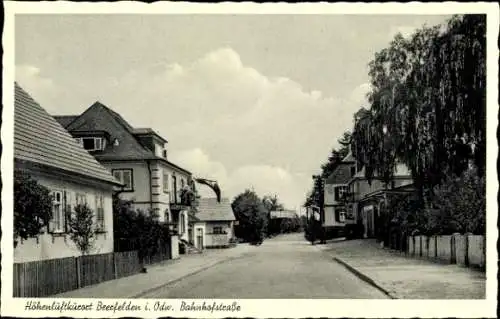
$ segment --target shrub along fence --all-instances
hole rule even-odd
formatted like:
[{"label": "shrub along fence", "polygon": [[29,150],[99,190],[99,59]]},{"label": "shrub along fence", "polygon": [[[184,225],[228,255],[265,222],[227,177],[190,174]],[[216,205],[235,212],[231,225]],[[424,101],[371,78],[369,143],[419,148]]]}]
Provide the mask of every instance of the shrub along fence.
[{"label": "shrub along fence", "polygon": [[[116,279],[139,273],[142,268],[137,251],[128,251],[103,254],[91,255],[45,260],[22,263],[14,263],[13,276],[14,285],[13,290],[14,297],[44,297],[96,284],[105,281]],[[165,260],[171,259],[168,249],[161,251],[145,260],[145,264],[151,264]]]},{"label": "shrub along fence", "polygon": [[459,234],[452,235],[430,236],[411,236],[406,238],[407,242],[407,247],[406,254],[410,256],[434,260],[438,262],[450,264],[457,264],[463,266],[467,266],[484,270],[486,261],[486,249],[485,236],[468,234],[463,235]]}]

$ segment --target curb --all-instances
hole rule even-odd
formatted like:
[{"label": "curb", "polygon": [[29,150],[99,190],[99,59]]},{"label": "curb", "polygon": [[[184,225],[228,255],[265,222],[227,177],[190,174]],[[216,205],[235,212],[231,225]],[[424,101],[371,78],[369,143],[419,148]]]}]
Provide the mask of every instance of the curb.
[{"label": "curb", "polygon": [[359,278],[374,287],[382,292],[388,296],[392,299],[398,299],[397,297],[392,294],[373,280],[373,279],[366,275],[361,272],[341,259],[337,257],[333,257],[334,260],[338,263],[342,265],[352,273]]},{"label": "curb", "polygon": [[222,263],[240,258],[245,256],[247,254],[241,254],[243,255],[228,258],[214,262],[214,263],[206,265],[187,274],[181,276],[177,278],[171,280],[167,282],[162,283],[156,286],[127,297],[129,299],[135,298],[139,298],[149,293],[153,292],[162,288],[168,285],[175,283],[193,275],[195,275],[199,273],[214,267]]}]

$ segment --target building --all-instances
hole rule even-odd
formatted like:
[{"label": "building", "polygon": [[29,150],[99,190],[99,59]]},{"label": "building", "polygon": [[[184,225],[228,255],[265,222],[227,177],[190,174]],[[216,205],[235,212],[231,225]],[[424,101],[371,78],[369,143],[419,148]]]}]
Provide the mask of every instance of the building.
[{"label": "building", "polygon": [[189,236],[190,240],[197,249],[201,250],[205,248],[218,248],[229,247],[230,241],[234,236],[234,224],[236,220],[230,202],[228,198],[222,198],[219,203],[216,198],[201,198],[200,197],[196,215],[190,215]]},{"label": "building", "polygon": [[335,237],[344,230],[347,224],[356,224],[355,215],[350,211],[348,211],[346,203],[347,195],[349,190],[348,183],[353,177],[355,174],[356,164],[351,154],[349,153],[326,180],[324,190],[324,204],[322,224],[328,237]]},{"label": "building", "polygon": [[115,177],[125,185],[121,190],[120,195],[122,199],[131,201],[134,208],[155,213],[160,221],[173,225],[178,235],[172,237],[172,249],[177,250],[177,240],[188,241],[188,213],[191,204],[184,201],[181,195],[182,189],[189,189],[193,183],[191,172],[173,163],[168,159],[167,140],[150,128],[134,128],[117,113],[100,102],[96,102],[80,115],[72,116],[56,116],[55,118],[70,132],[74,139],[103,165],[110,170]]},{"label": "building", "polygon": [[362,221],[364,232],[363,237],[375,237],[380,229],[379,223],[381,216],[381,209],[385,203],[386,199],[391,195],[403,192],[413,192],[413,181],[409,170],[406,165],[400,163],[395,166],[392,182],[386,186],[382,179],[375,173],[370,183],[365,176],[365,168],[363,168],[354,175],[347,183],[348,187],[349,201],[348,209],[354,217]]},{"label": "building", "polygon": [[14,250],[14,262],[23,262],[61,258],[82,255],[69,237],[68,216],[77,204],[85,203],[94,211],[96,228],[98,232],[91,254],[101,254],[113,252],[113,229],[112,200],[113,188],[122,185],[113,176],[109,170],[104,167],[80,145],[76,143],[73,137],[26,92],[16,82],[15,87],[14,125],[14,168],[15,172],[27,173],[40,184],[46,187],[52,192],[53,204],[52,218],[44,228],[39,236],[20,242]]}]

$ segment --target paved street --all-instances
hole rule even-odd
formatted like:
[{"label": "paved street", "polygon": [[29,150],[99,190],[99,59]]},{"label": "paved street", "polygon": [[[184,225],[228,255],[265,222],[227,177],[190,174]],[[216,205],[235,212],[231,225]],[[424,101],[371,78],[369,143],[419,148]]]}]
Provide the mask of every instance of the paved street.
[{"label": "paved street", "polygon": [[303,234],[291,234],[266,240],[263,245],[236,259],[222,263],[179,281],[139,296],[143,298],[308,298],[362,298],[366,299],[387,298],[384,294],[358,278],[336,262],[328,255],[304,240]]}]

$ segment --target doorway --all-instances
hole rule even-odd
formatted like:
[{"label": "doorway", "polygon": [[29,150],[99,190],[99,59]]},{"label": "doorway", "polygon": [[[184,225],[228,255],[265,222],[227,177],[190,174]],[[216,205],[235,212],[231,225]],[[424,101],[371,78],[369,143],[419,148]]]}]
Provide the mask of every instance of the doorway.
[{"label": "doorway", "polygon": [[203,229],[201,228],[197,228],[196,231],[196,247],[199,249],[203,249]]}]

